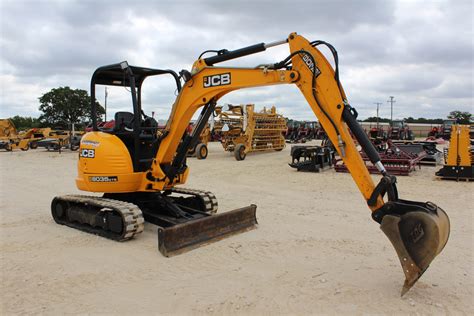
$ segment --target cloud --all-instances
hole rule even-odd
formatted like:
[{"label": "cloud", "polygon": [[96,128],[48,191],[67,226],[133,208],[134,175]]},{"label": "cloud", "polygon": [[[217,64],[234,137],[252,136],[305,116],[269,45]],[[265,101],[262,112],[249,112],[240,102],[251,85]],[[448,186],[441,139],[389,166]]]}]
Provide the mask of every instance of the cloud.
[{"label": "cloud", "polygon": [[[418,116],[442,117],[454,109],[473,111],[473,2],[468,0],[454,3],[446,0],[434,1],[384,1],[370,0],[348,1],[193,1],[135,1],[115,0],[55,1],[3,0],[0,5],[0,75],[2,79],[0,115],[6,117],[18,114],[38,116],[38,97],[59,85],[89,90],[89,78],[96,67],[128,59],[130,64],[159,68],[190,69],[192,63],[202,51],[209,49],[235,49],[257,43],[283,39],[291,32],[296,31],[310,39],[321,39],[331,42],[339,51],[342,82],[352,104],[358,108],[361,117],[372,116],[375,111],[374,102],[384,102],[381,116],[387,116],[386,101],[389,95],[396,95],[396,117]],[[313,120],[313,113],[296,87],[279,86],[238,91],[225,96],[221,101],[229,103],[255,103],[260,106],[276,105],[280,112],[293,118]],[[174,87],[167,82],[153,80],[153,84],[147,84],[143,100],[147,110],[166,117],[174,99]],[[277,47],[266,52],[221,64],[252,67],[258,64],[278,61],[289,55],[286,47]],[[109,95],[110,112],[126,108],[129,103],[128,96],[112,90]],[[98,92],[98,98],[103,101],[103,92]]]}]

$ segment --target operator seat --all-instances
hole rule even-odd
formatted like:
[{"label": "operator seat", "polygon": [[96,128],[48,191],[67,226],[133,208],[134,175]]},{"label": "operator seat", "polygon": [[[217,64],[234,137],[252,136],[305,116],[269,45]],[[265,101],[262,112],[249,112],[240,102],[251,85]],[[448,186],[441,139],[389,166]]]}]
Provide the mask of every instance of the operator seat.
[{"label": "operator seat", "polygon": [[113,131],[116,132],[122,132],[126,131],[130,132],[133,131],[133,121],[134,117],[133,113],[127,112],[116,112],[114,117],[115,121],[115,123]]},{"label": "operator seat", "polygon": [[[138,159],[138,168],[134,171],[144,171],[149,168],[158,149],[159,143],[156,134],[158,126],[157,121],[151,117],[146,117],[141,124],[139,131],[134,131],[134,117],[133,113],[127,112],[116,112],[114,117],[115,119],[115,125],[112,132],[114,135],[121,139],[129,152],[132,159]],[[134,144],[135,137],[139,137],[139,153],[135,156],[135,142]],[[134,135],[138,132],[138,136]]]}]

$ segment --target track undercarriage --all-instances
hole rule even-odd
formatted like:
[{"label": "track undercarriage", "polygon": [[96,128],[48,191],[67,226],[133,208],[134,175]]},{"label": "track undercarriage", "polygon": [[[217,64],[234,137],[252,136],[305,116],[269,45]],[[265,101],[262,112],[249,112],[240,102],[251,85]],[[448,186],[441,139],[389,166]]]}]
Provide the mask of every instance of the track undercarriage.
[{"label": "track undercarriage", "polygon": [[107,193],[102,197],[77,195],[67,195],[54,198],[51,205],[53,218],[57,223],[117,241],[127,241],[143,231],[145,221],[149,222],[158,226],[158,238],[159,250],[163,255],[168,256],[176,254],[229,235],[254,228],[256,224],[256,206],[252,205],[239,209],[217,215],[218,202],[213,193],[207,191],[177,188],[161,192]]}]

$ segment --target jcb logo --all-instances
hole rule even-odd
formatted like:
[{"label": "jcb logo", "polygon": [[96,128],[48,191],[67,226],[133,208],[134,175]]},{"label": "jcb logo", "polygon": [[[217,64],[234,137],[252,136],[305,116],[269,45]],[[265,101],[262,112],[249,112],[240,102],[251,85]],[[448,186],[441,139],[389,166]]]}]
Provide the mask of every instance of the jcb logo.
[{"label": "jcb logo", "polygon": [[421,223],[418,223],[412,230],[410,233],[411,239],[412,237],[412,242],[415,243],[419,241],[424,235],[424,231],[422,226]]},{"label": "jcb logo", "polygon": [[225,73],[223,74],[219,74],[211,76],[205,76],[204,78],[204,82],[203,84],[204,88],[213,87],[215,86],[228,85],[231,83],[231,74],[229,73]]},{"label": "jcb logo", "polygon": [[80,150],[80,157],[87,158],[94,158],[95,156],[95,150],[93,149],[84,149]]}]

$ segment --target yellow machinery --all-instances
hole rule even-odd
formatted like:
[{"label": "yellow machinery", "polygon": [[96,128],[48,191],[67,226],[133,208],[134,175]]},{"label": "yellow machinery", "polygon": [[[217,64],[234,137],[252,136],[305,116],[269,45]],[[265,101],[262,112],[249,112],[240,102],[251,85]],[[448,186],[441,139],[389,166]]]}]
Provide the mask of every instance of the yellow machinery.
[{"label": "yellow machinery", "polygon": [[0,148],[7,151],[11,151],[15,149],[20,149],[24,151],[29,149],[31,135],[30,131],[25,134],[18,134],[15,126],[10,119],[0,119]]},{"label": "yellow machinery", "polygon": [[78,150],[80,140],[82,136],[83,132],[72,131],[60,130],[53,130],[49,129],[45,134],[45,137],[37,141],[31,143],[29,147],[32,147],[34,143],[34,148],[40,147],[44,147],[49,151],[61,151],[62,148],[67,148],[73,151]]},{"label": "yellow machinery", "polygon": [[228,110],[223,112],[222,107],[216,107],[217,118],[214,131],[221,134],[221,143],[226,151],[234,152],[235,159],[239,161],[245,159],[247,153],[257,151],[269,151],[274,150],[281,151],[285,146],[285,140],[283,134],[286,130],[286,121],[282,115],[277,114],[274,105],[269,111],[265,108],[259,112],[255,112],[253,103],[245,105],[228,105]]},{"label": "yellow machinery", "polygon": [[13,123],[8,119],[0,119],[0,147],[8,151],[11,151],[15,149],[20,149],[24,151],[30,149],[35,149],[38,147],[44,147],[50,150],[58,150],[63,147],[67,146],[73,150],[77,150],[79,146],[79,141],[81,133],[76,132],[72,133],[68,131],[57,130],[53,130],[50,128],[34,128],[18,133]]},{"label": "yellow machinery", "polygon": [[3,138],[17,135],[17,131],[15,126],[11,120],[9,119],[0,119],[0,138]]},{"label": "yellow machinery", "polygon": [[450,142],[445,165],[440,170],[436,172],[436,175],[442,179],[449,179],[470,181],[474,180],[473,151],[470,138],[470,125],[453,125],[451,131]]},{"label": "yellow machinery", "polygon": [[[144,220],[157,225],[159,250],[165,255],[170,255],[225,236],[253,228],[256,223],[256,206],[252,205],[216,215],[217,201],[211,192],[181,188],[189,174],[186,158],[188,150],[194,146],[213,112],[219,99],[232,91],[245,88],[281,84],[294,84],[302,93],[342,158],[372,212],[372,216],[392,243],[399,257],[406,278],[402,294],[409,290],[447,243],[449,232],[449,220],[445,212],[433,203],[416,202],[398,199],[395,177],[387,173],[376,150],[357,121],[357,111],[349,104],[339,79],[338,60],[337,53],[333,46],[323,41],[311,42],[293,32],[287,39],[267,44],[262,43],[231,51],[223,50],[215,55],[195,61],[190,72],[183,69],[179,76],[175,71],[131,66],[126,62],[100,67],[93,73],[91,81],[91,100],[93,131],[85,134],[81,140],[76,183],[80,190],[105,193],[102,197],[78,195],[59,196],[54,198],[51,205],[52,215],[57,223],[120,241],[128,240],[143,231]],[[143,113],[141,91],[143,80],[153,75],[171,75],[175,80],[178,93],[165,129],[158,138],[156,121]],[[131,94],[133,112],[116,112],[114,130],[98,130],[94,87],[98,84],[128,87]],[[280,62],[248,68],[218,67],[214,65],[225,61],[260,52],[277,45],[289,45],[290,55]],[[381,181],[375,185],[351,136],[351,132],[382,175]],[[317,47],[322,45],[327,46],[334,55],[335,70]],[[195,112],[202,107],[201,112],[191,136],[185,132]]]},{"label": "yellow machinery", "polygon": [[[188,157],[195,157],[198,159],[206,159],[208,154],[208,150],[207,146],[210,139],[210,129],[209,125],[206,125],[206,126],[201,133],[199,137],[198,143],[188,151]],[[192,128],[191,131],[192,133]]]},{"label": "yellow machinery", "polygon": [[38,146],[38,141],[42,140],[50,136],[51,133],[53,132],[51,128],[33,128],[26,131],[23,135],[22,133],[22,138],[29,139],[29,147],[32,149],[36,149]]}]

